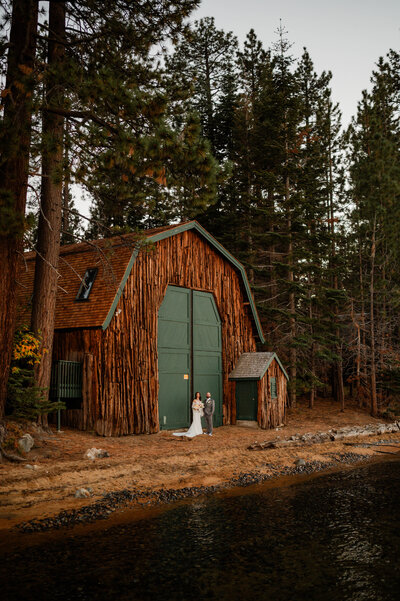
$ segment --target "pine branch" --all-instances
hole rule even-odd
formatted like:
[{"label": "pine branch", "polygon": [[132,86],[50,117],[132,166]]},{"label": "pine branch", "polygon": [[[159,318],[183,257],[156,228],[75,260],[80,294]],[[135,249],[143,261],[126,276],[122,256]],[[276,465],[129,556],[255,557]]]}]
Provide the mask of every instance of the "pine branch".
[{"label": "pine branch", "polygon": [[106,129],[115,134],[119,131],[117,128],[108,122],[102,119],[89,110],[69,110],[65,109],[46,106],[47,107],[42,107],[42,110],[62,116],[67,118],[84,119],[88,120],[89,119],[98,124],[102,126]]}]

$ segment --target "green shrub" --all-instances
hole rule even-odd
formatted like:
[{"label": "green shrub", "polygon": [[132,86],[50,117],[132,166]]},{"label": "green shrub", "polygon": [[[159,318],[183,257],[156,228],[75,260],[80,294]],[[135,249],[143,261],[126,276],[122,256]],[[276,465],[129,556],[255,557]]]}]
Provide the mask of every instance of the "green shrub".
[{"label": "green shrub", "polygon": [[42,352],[40,348],[41,343],[40,339],[30,332],[26,326],[23,326],[16,331],[14,338],[13,353],[10,376],[8,382],[6,412],[16,418],[34,420],[40,415],[46,414],[65,408],[65,404],[48,400],[45,400],[45,389],[35,386],[34,373],[34,366],[40,362]]}]

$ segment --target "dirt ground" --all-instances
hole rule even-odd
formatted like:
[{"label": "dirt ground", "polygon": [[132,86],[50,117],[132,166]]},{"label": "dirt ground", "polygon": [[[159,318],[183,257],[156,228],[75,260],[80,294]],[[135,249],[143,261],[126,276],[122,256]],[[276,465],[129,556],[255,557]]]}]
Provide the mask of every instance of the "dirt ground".
[{"label": "dirt ground", "polygon": [[[246,448],[252,443],[287,438],[295,434],[325,432],[331,428],[382,422],[374,419],[366,412],[352,404],[342,414],[334,402],[319,399],[312,411],[303,403],[288,412],[287,425],[278,429],[266,431],[252,425],[226,426],[215,429],[213,437],[201,436],[190,439],[173,437],[171,432],[163,431],[157,434],[109,438],[102,438],[90,433],[67,429],[62,433],[45,434],[35,438],[35,446],[26,456],[28,464],[39,466],[34,470],[26,468],[24,464],[0,463],[0,531],[8,529],[23,521],[51,516],[64,509],[75,509],[99,499],[106,492],[135,488],[157,490],[163,488],[178,488],[196,486],[208,486],[228,481],[236,473],[257,471],[268,474],[268,465],[289,466],[299,457],[309,461],[326,461],[333,455],[353,450],[361,455],[373,455],[397,452],[395,447],[352,448],[344,445],[344,440],[284,449],[272,449],[252,452]],[[93,460],[84,458],[85,451],[93,447],[108,451],[109,457]],[[92,498],[79,499],[74,496],[79,487],[91,487]],[[400,434],[385,434],[384,440],[400,441]],[[380,440],[382,435],[359,439],[365,442]],[[346,439],[347,443],[357,439]]]}]

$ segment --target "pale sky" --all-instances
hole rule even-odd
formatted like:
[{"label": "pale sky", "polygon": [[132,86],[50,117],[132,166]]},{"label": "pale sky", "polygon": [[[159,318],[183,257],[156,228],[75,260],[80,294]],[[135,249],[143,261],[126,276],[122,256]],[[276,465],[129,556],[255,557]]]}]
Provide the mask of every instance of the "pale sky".
[{"label": "pale sky", "polygon": [[252,27],[267,49],[277,39],[275,34],[280,18],[288,33],[288,39],[294,44],[291,50],[293,56],[300,57],[304,45],[308,49],[317,71],[331,70],[333,74],[332,87],[334,101],[339,102],[343,115],[343,124],[347,125],[351,117],[355,113],[362,90],[368,88],[371,74],[378,57],[386,54],[390,48],[400,51],[400,0],[202,0],[201,6],[191,18],[193,20],[206,16],[214,16],[217,28],[234,32],[241,43]]}]

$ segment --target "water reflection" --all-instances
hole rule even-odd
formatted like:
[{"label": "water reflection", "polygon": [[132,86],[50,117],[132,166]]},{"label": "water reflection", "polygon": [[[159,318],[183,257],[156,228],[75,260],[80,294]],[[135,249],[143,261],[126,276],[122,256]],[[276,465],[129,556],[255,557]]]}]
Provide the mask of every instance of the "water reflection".
[{"label": "water reflection", "polygon": [[199,500],[168,510],[154,518],[74,539],[71,535],[25,554],[7,556],[0,564],[0,581],[5,583],[6,599],[11,601],[22,596],[56,600],[85,599],[170,600],[209,599],[250,601],[302,601],[391,601],[396,599],[400,582],[400,567],[398,563],[400,503],[400,463],[386,463],[332,476],[327,476],[284,489],[271,489],[239,496]]},{"label": "water reflection", "polygon": [[382,576],[375,571],[377,565],[381,573],[383,564],[387,563],[384,556],[384,548],[377,536],[376,527],[382,516],[380,517],[382,496],[374,481],[359,478],[360,474],[356,473],[352,482],[353,486],[345,486],[338,488],[334,488],[331,497],[331,517],[328,527],[332,535],[329,548],[332,561],[338,568],[338,583],[341,589],[345,592],[346,598],[369,599],[382,599]]}]

